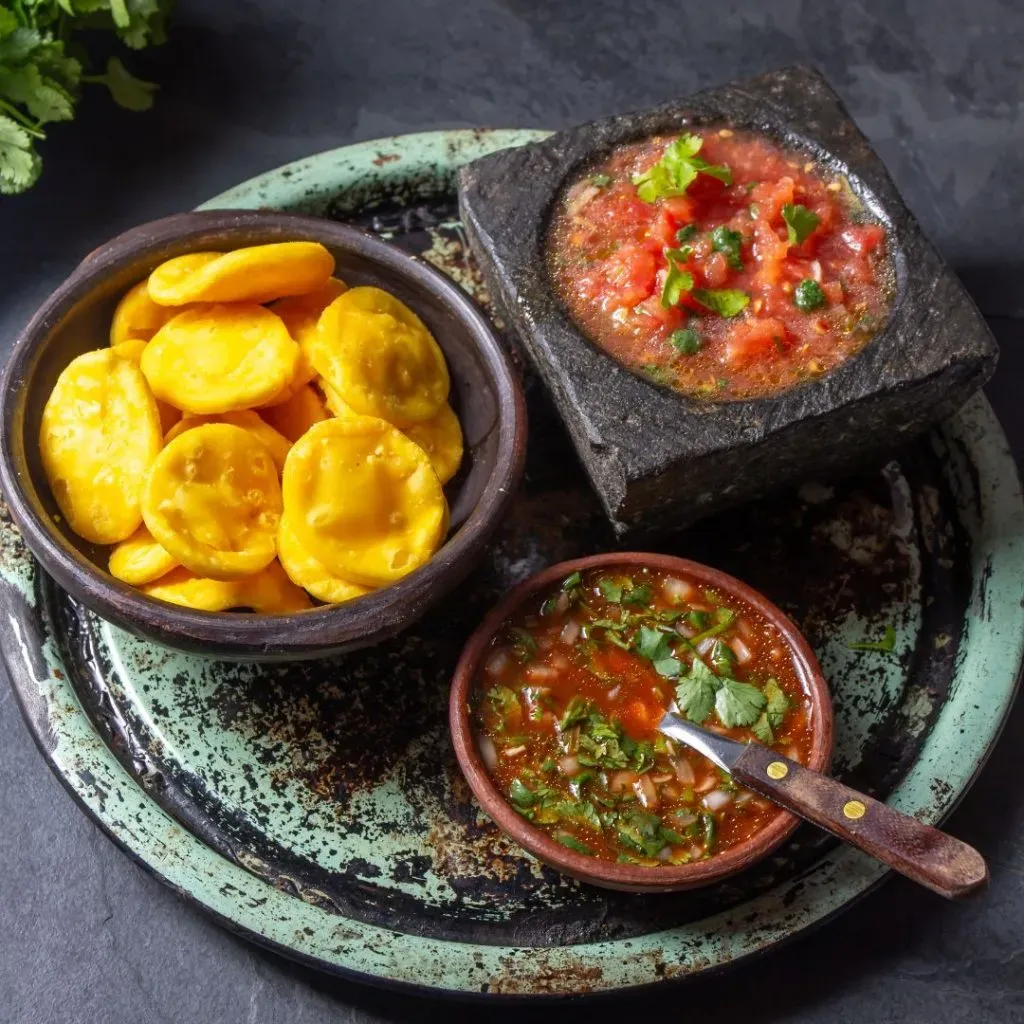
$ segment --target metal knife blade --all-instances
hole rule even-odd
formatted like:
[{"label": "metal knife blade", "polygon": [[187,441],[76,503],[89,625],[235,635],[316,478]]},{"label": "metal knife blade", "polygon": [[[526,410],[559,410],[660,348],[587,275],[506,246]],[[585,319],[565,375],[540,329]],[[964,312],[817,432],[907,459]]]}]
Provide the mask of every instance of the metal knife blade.
[{"label": "metal knife blade", "polygon": [[671,711],[666,711],[658,726],[660,732],[698,751],[724,770],[731,773],[732,767],[747,749],[747,745],[735,741],[687,721]]}]

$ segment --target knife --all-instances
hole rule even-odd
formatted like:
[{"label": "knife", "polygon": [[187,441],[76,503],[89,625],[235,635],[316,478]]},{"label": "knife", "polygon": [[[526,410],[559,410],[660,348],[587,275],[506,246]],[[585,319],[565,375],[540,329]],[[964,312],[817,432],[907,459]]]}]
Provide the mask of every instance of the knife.
[{"label": "knife", "polygon": [[872,856],[916,882],[945,897],[956,900],[974,893],[987,883],[988,873],[985,861],[974,847],[900,812],[825,775],[815,772],[759,743],[740,743],[680,718],[678,714],[668,710],[660,721],[659,731],[702,754],[744,786]]}]

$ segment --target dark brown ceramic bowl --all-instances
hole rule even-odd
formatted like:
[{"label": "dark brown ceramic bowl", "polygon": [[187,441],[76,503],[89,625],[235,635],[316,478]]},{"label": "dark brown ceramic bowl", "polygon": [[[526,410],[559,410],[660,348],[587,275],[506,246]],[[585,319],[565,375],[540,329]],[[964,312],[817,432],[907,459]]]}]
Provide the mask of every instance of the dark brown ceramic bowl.
[{"label": "dark brown ceramic bowl", "polygon": [[449,714],[451,732],[459,767],[484,810],[506,834],[544,863],[581,881],[608,888],[639,892],[678,891],[712,884],[745,869],[778,848],[798,826],[799,818],[783,810],[752,838],[706,860],[680,866],[648,867],[611,862],[571,851],[528,822],[513,809],[491,779],[480,754],[471,725],[471,695],[494,634],[525,603],[571,572],[614,566],[644,567],[683,574],[745,601],[778,628],[793,657],[812,706],[812,747],[808,767],[819,772],[828,770],[833,749],[833,717],[830,694],[814,653],[789,617],[757,591],[719,570],[677,557],[648,553],[606,553],[557,564],[522,582],[491,611],[465,645],[451,686]]},{"label": "dark brown ceramic bowl", "polygon": [[[527,420],[520,387],[498,338],[480,311],[453,283],[425,263],[359,231],[331,221],[260,211],[212,211],[177,215],[133,229],[94,251],[43,304],[16,342],[3,377],[0,399],[0,482],[15,521],[36,558],[61,587],[99,615],[133,633],[178,649],[237,659],[272,660],[321,656],[382,641],[409,625],[467,574],[503,515],[522,473]],[[60,372],[78,354],[106,345],[112,311],[121,295],[166,259],[196,250],[221,250],[285,240],[315,240],[335,254],[338,275],[351,285],[377,284],[408,304],[426,323],[443,349],[451,373],[453,402],[466,438],[465,466],[447,487],[452,525],[447,542],[429,563],[399,582],[350,603],[289,615],[197,612],[157,601],[114,579],[105,571],[108,551],[77,538],[56,515],[58,511],[42,469],[37,440],[43,407]]]}]

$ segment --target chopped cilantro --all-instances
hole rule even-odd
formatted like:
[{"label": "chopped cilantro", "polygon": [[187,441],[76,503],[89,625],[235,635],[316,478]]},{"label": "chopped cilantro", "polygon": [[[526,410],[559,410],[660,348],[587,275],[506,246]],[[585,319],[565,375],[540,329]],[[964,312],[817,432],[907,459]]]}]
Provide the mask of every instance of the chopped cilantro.
[{"label": "chopped cilantro", "polygon": [[707,719],[715,705],[716,690],[719,682],[717,678],[700,658],[694,658],[689,674],[680,680],[676,688],[676,701],[678,706],[688,719],[698,724],[702,723]]},{"label": "chopped cilantro", "polygon": [[513,690],[506,686],[496,685],[489,690],[487,695],[497,713],[502,721],[502,728],[507,729],[509,723],[507,719],[521,716],[522,710],[518,696]]},{"label": "chopped cilantro", "polygon": [[590,703],[584,698],[577,694],[570,699],[565,708],[558,724],[560,731],[564,732],[573,725],[587,717],[590,710]]},{"label": "chopped cilantro", "polygon": [[531,790],[517,777],[512,781],[509,791],[509,798],[518,810],[532,806],[536,801],[536,794]]},{"label": "chopped cilantro", "polygon": [[526,630],[520,627],[509,627],[512,640],[514,657],[521,662],[526,662],[532,659],[537,653],[537,645],[533,636]]},{"label": "chopped cilantro", "polygon": [[780,728],[786,714],[790,709],[791,703],[788,697],[774,678],[769,678],[766,682],[763,689],[766,700],[766,713],[770,725],[775,730]]},{"label": "chopped cilantro", "polygon": [[774,733],[771,726],[768,721],[767,712],[762,712],[759,718],[750,728],[756,739],[760,742],[766,745],[771,745],[774,741]]},{"label": "chopped cilantro", "polygon": [[814,231],[820,221],[819,216],[801,204],[785,204],[782,209],[782,216],[787,226],[788,240],[790,245],[799,245]]},{"label": "chopped cilantro", "polygon": [[642,373],[652,381],[658,384],[670,384],[673,379],[672,373],[665,367],[654,364],[645,364],[640,368]]},{"label": "chopped cilantro", "polygon": [[618,603],[622,600],[623,592],[623,588],[622,584],[607,578],[602,578],[599,582],[599,589],[603,597],[610,602],[614,603]]},{"label": "chopped cilantro", "polygon": [[715,698],[715,710],[723,725],[727,727],[740,727],[753,725],[758,719],[767,702],[764,694],[754,685],[727,678],[720,680],[720,685]]},{"label": "chopped cilantro", "polygon": [[589,855],[593,852],[587,845],[569,833],[559,832],[554,834],[554,838],[560,843],[570,849],[576,852]]},{"label": "chopped cilantro", "polygon": [[724,674],[728,674],[736,660],[736,656],[731,647],[721,640],[717,640],[711,650],[709,660],[716,671]]},{"label": "chopped cilantro", "polygon": [[750,300],[750,296],[741,290],[733,289],[691,289],[692,298],[702,306],[724,317],[730,318],[736,316],[745,309]]},{"label": "chopped cilantro", "polygon": [[632,177],[633,184],[637,186],[637,194],[644,202],[653,203],[658,199],[684,194],[700,173],[708,174],[730,185],[732,178],[731,171],[725,165],[711,165],[697,155],[703,146],[703,139],[690,133],[685,133],[667,146],[660,159],[648,170]]},{"label": "chopped cilantro", "polygon": [[704,838],[705,853],[711,854],[717,838],[717,827],[715,819],[713,815],[708,813],[702,813],[700,816],[701,827]]},{"label": "chopped cilantro", "polygon": [[688,271],[682,269],[678,264],[686,262],[687,256],[681,249],[666,249],[665,254],[668,264],[668,269],[662,289],[660,301],[663,308],[669,308],[678,304],[684,293],[692,290],[694,283],[693,275]]},{"label": "chopped cilantro", "polygon": [[715,620],[714,624],[706,627],[703,631],[692,638],[690,642],[695,644],[704,639],[712,636],[716,636],[728,629],[735,617],[735,613],[730,609],[723,607],[718,607],[715,611]]},{"label": "chopped cilantro", "polygon": [[693,628],[702,631],[708,628],[711,623],[711,616],[707,611],[693,609],[686,613],[685,618],[688,624]]},{"label": "chopped cilantro", "polygon": [[581,586],[582,582],[582,576],[579,571],[575,571],[565,578],[562,582],[560,589],[565,593]]},{"label": "chopped cilantro", "polygon": [[679,229],[676,233],[676,240],[682,245],[692,239],[697,232],[697,227],[695,223],[690,223]]},{"label": "chopped cilantro", "polygon": [[653,662],[653,667],[658,674],[666,678],[677,678],[681,674],[682,664],[676,657],[668,657],[659,659]]},{"label": "chopped cilantro", "polygon": [[701,351],[703,343],[696,330],[692,328],[684,328],[673,331],[669,338],[670,343],[681,355],[694,355]]},{"label": "chopped cilantro", "polygon": [[793,297],[794,305],[803,312],[810,312],[824,305],[826,301],[824,293],[818,283],[810,277],[801,281],[794,290]]},{"label": "chopped cilantro", "polygon": [[637,651],[643,657],[653,661],[666,657],[671,656],[671,651],[666,634],[660,630],[645,626],[640,627],[637,642]]},{"label": "chopped cilantro", "polygon": [[883,640],[875,642],[865,642],[851,643],[847,645],[849,649],[863,651],[876,651],[886,653],[890,653],[895,649],[896,637],[896,630],[890,625],[886,627]]},{"label": "chopped cilantro", "polygon": [[593,175],[590,179],[590,183],[599,188],[603,188],[610,184],[613,178],[610,175],[603,173]]},{"label": "chopped cilantro", "polygon": [[645,605],[649,604],[652,598],[652,587],[648,584],[642,584],[632,587],[623,593],[622,600],[623,604],[640,605]]},{"label": "chopped cilantro", "polygon": [[725,256],[730,267],[737,270],[741,270],[743,266],[741,255],[742,236],[738,232],[731,230],[722,224],[711,231],[710,236],[714,250],[720,252]]}]

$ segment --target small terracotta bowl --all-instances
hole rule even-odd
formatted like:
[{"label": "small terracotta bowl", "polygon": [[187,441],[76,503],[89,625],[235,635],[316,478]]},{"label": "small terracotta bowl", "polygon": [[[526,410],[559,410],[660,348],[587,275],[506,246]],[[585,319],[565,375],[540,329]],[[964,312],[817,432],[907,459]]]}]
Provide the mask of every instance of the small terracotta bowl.
[{"label": "small terracotta bowl", "polygon": [[469,785],[484,810],[506,834],[542,862],[581,881],[612,889],[639,892],[662,892],[683,890],[712,884],[744,870],[779,847],[796,829],[800,819],[783,810],[752,838],[706,860],[678,866],[649,867],[611,862],[571,851],[528,822],[513,809],[491,779],[480,754],[471,723],[471,696],[494,635],[521,606],[572,572],[616,566],[637,567],[679,573],[744,600],[778,628],[793,657],[812,709],[812,746],[808,766],[815,771],[827,771],[833,750],[833,717],[830,694],[814,653],[790,619],[764,596],[733,577],[704,565],[672,556],[649,553],[606,553],[561,563],[548,568],[518,585],[490,612],[465,645],[451,685],[449,711],[450,727],[457,760]]},{"label": "small terracotta bowl", "polygon": [[[385,640],[412,623],[468,573],[504,514],[521,475],[525,451],[526,415],[521,389],[504,350],[488,321],[459,288],[424,262],[355,229],[330,221],[269,212],[224,210],[177,215],[133,229],[96,249],[44,303],[15,343],[0,389],[0,481],[14,520],[35,557],[63,589],[96,613],[133,633],[177,649],[242,660],[279,660],[323,656]],[[463,427],[467,451],[461,471],[446,487],[452,523],[447,541],[430,562],[400,581],[350,603],[286,615],[193,611],[149,598],[105,572],[109,549],[91,545],[72,534],[61,518],[42,469],[38,441],[42,410],[60,372],[80,353],[107,345],[111,315],[118,298],[165,260],[191,251],[222,250],[286,240],[318,240],[334,253],[338,275],[350,285],[377,284],[409,305],[425,321],[445,353],[452,381],[451,400]]]}]

